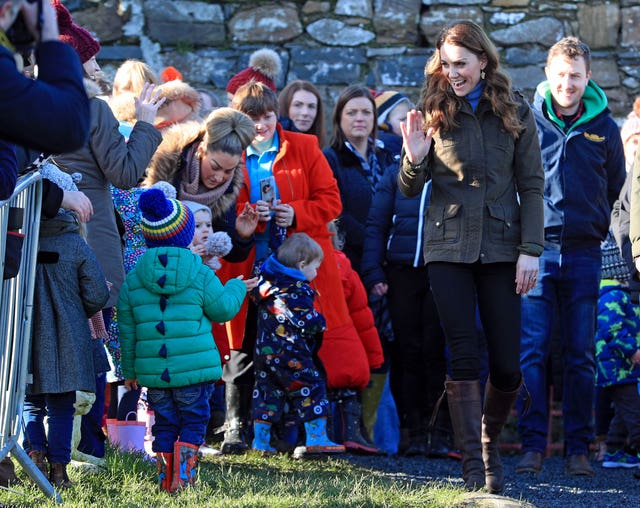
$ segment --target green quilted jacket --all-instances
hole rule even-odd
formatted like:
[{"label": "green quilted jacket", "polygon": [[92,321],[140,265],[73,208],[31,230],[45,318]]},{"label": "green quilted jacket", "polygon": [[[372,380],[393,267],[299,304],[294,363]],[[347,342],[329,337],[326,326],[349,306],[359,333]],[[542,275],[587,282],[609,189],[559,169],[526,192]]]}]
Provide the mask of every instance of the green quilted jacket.
[{"label": "green quilted jacket", "polygon": [[137,379],[141,386],[156,388],[172,388],[219,380],[222,372],[220,356],[214,341],[211,328],[212,322],[224,322],[233,318],[240,308],[247,289],[241,280],[233,279],[223,285],[211,269],[202,264],[201,258],[187,249],[178,247],[158,247],[147,250],[139,259],[135,267],[127,276],[121,289],[117,306],[122,356],[122,368],[125,379]]}]

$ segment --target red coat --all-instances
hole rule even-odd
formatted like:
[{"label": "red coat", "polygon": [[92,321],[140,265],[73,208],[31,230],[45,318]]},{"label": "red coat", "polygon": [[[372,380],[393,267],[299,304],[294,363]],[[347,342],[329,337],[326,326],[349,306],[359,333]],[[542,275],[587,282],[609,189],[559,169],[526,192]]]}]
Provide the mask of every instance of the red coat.
[{"label": "red coat", "polygon": [[[326,317],[327,327],[320,352],[322,358],[324,348],[335,338],[342,341],[345,336],[352,340],[359,340],[351,319],[343,291],[327,224],[339,216],[342,208],[340,194],[330,166],[319,148],[316,137],[310,135],[285,131],[278,124],[277,129],[280,142],[280,148],[273,165],[272,169],[282,203],[290,204],[295,210],[295,227],[289,227],[289,233],[305,232],[320,244],[324,253],[324,259],[312,284],[317,293],[315,307]],[[334,373],[333,362],[326,362],[329,388],[365,387],[369,380],[369,370],[367,365],[351,365],[353,358],[347,358],[348,374]],[[243,340],[247,308],[247,301],[233,320],[227,323],[227,331],[231,349],[240,349]],[[255,249],[244,263],[224,263],[217,273],[222,280],[242,274],[246,278],[250,277],[255,255]],[[250,199],[250,181],[245,167],[244,183],[238,196],[237,206],[240,211]]]},{"label": "red coat", "polygon": [[[347,355],[351,358],[361,354],[357,350],[364,349],[367,359],[367,364],[370,369],[380,368],[384,362],[383,350],[372,312],[368,304],[368,298],[366,290],[357,272],[352,268],[350,259],[342,252],[335,249],[334,253],[340,273],[343,288],[349,311],[360,340],[358,344],[351,344],[344,346],[353,352]],[[332,351],[327,350],[323,352],[327,357],[327,362],[331,362]],[[322,349],[319,354],[323,357]]]}]

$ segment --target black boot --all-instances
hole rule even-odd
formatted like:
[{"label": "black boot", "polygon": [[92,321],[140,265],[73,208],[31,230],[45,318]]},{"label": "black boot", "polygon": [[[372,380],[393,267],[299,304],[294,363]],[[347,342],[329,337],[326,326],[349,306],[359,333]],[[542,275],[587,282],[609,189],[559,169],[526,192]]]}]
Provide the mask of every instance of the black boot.
[{"label": "black boot", "polygon": [[348,452],[359,454],[382,454],[381,450],[372,443],[368,442],[361,433],[361,405],[357,398],[357,393],[342,396],[338,401],[338,409],[342,424],[342,430],[343,444]]},{"label": "black boot", "polygon": [[424,456],[427,452],[427,437],[426,424],[418,407],[411,407],[407,412],[408,434],[408,446],[403,455],[409,457],[416,456]]},{"label": "black boot", "polygon": [[481,490],[485,484],[485,474],[482,450],[481,436],[482,414],[480,384],[479,380],[467,381],[457,381],[447,380],[445,383],[451,420],[453,425],[457,445],[462,455],[462,474],[467,490]]},{"label": "black boot", "polygon": [[240,454],[245,453],[248,449],[245,433],[248,407],[250,407],[249,388],[247,385],[239,385],[227,383],[225,388],[226,416],[224,439],[221,448],[222,454]]},{"label": "black boot", "polygon": [[484,408],[482,423],[482,451],[485,468],[486,484],[491,493],[501,493],[504,488],[504,472],[499,450],[499,435],[507,419],[520,390],[520,385],[514,391],[503,392],[495,388],[490,381],[487,381],[485,393]]}]

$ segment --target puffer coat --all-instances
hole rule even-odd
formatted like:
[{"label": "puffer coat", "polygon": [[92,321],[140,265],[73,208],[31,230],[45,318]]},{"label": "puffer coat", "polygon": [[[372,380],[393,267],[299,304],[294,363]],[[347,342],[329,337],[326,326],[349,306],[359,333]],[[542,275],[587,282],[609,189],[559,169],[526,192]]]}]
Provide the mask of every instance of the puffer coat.
[{"label": "puffer coat", "polygon": [[200,257],[187,249],[176,247],[157,247],[147,250],[139,259],[135,267],[127,276],[121,290],[117,306],[120,332],[122,372],[126,379],[137,379],[142,386],[157,388],[174,388],[218,380],[222,373],[220,357],[211,332],[211,322],[223,322],[232,318],[238,311],[246,294],[245,284],[234,278],[223,285],[211,269],[203,264]]}]

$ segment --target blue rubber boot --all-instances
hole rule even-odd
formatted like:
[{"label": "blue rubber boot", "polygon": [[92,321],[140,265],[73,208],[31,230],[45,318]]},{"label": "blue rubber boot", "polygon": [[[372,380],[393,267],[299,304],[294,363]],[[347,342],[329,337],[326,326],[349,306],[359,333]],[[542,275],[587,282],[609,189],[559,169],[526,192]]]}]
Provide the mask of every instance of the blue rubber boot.
[{"label": "blue rubber boot", "polygon": [[321,417],[304,423],[306,434],[306,441],[305,445],[307,453],[342,453],[346,451],[344,446],[333,442],[328,438],[326,430],[327,422],[327,417]]},{"label": "blue rubber boot", "polygon": [[270,445],[271,429],[271,423],[258,420],[254,420],[254,438],[252,442],[252,449],[263,453],[264,454],[274,454],[278,451]]}]

